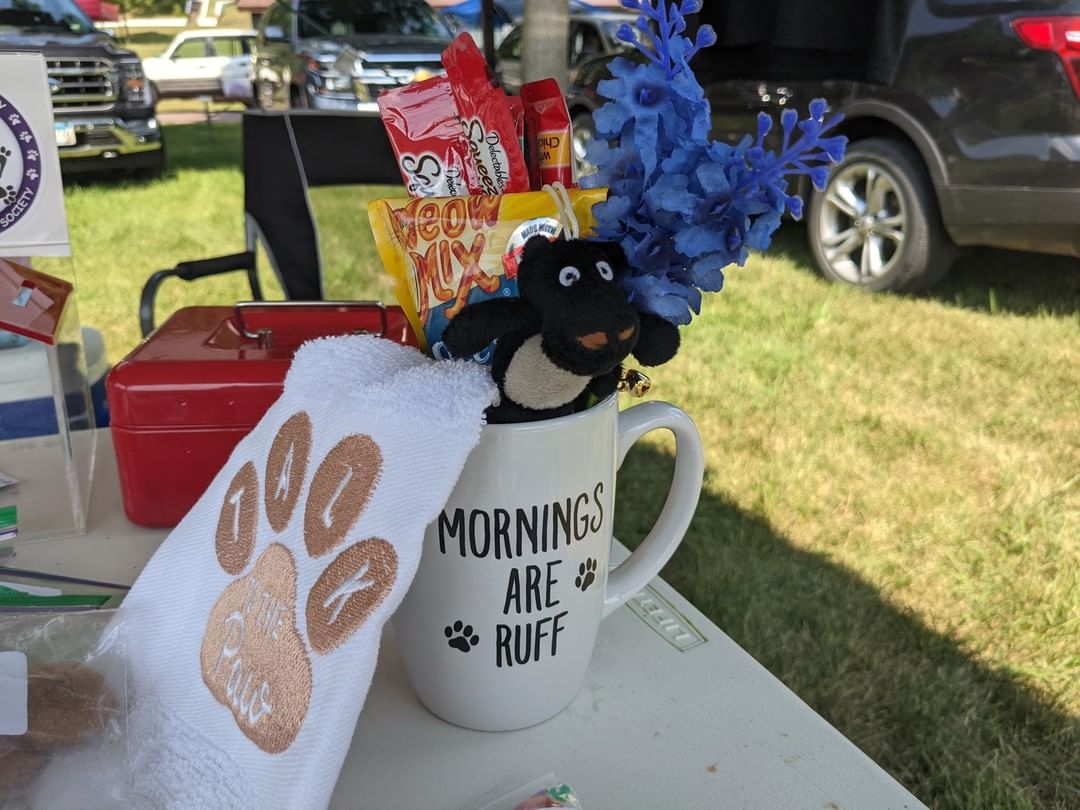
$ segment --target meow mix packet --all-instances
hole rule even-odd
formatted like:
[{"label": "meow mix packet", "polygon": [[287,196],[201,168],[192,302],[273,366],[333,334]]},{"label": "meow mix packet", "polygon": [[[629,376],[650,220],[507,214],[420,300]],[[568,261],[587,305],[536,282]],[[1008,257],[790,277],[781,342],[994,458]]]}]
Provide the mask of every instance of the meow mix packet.
[{"label": "meow mix packet", "polygon": [[[440,340],[447,325],[466,305],[496,297],[517,297],[517,264],[526,241],[539,233],[553,239],[563,232],[563,223],[553,195],[540,191],[506,195],[381,199],[369,204],[368,213],[382,263],[394,279],[395,292],[422,344],[436,357],[447,357]],[[593,228],[592,206],[606,198],[607,189],[569,190],[569,198],[582,235]],[[490,350],[475,358],[480,363],[490,362]]]}]

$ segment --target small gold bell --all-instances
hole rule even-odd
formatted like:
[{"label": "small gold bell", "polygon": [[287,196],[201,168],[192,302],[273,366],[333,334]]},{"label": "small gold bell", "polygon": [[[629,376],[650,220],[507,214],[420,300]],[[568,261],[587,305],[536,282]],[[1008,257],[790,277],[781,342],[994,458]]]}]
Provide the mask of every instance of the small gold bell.
[{"label": "small gold bell", "polygon": [[632,396],[638,398],[643,397],[650,391],[652,384],[650,378],[641,372],[635,369],[624,369],[621,375],[618,385],[619,392],[627,392]]}]

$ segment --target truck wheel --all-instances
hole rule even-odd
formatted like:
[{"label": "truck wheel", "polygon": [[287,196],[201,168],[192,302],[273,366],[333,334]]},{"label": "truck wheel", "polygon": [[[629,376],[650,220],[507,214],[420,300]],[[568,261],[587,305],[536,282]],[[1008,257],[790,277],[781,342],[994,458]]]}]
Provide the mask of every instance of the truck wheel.
[{"label": "truck wheel", "polygon": [[290,85],[290,109],[297,110],[307,109],[309,106],[307,89],[298,87],[295,85]]},{"label": "truck wheel", "polygon": [[255,102],[260,110],[268,111],[273,109],[273,92],[269,83],[263,80],[258,80],[255,84]]},{"label": "truck wheel", "polygon": [[824,192],[813,191],[808,211],[807,231],[809,243],[820,271],[828,279],[873,291],[914,291],[925,289],[945,276],[957,251],[943,228],[932,185],[920,157],[907,145],[889,138],[873,138],[851,144],[844,159],[832,169]]}]

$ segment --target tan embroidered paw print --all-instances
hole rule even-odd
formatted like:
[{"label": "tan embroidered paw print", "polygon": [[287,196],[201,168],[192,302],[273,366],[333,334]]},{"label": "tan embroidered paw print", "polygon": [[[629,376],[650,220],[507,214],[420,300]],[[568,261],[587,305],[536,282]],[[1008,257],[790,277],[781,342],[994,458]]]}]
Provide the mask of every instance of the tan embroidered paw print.
[{"label": "tan embroidered paw print", "polygon": [[[227,585],[211,611],[201,648],[200,663],[205,684],[216,699],[231,711],[241,731],[265,752],[278,753],[291,746],[307,715],[314,682],[309,648],[318,655],[330,654],[359,630],[390,591],[396,580],[398,563],[395,548],[383,538],[365,538],[346,547],[331,560],[306,595],[298,594],[298,568],[292,551],[282,542],[272,542],[259,556],[251,572]],[[220,510],[215,537],[216,558],[224,570],[235,577],[247,569],[258,545],[259,505],[265,510],[272,540],[290,530],[303,532],[303,551],[315,559],[329,555],[345,543],[376,490],[382,468],[382,450],[368,435],[349,435],[337,443],[317,466],[302,507],[300,501],[311,462],[313,428],[308,414],[299,411],[281,426],[272,444],[261,476],[252,461],[242,465],[228,486]],[[307,644],[297,626],[297,608],[304,602]]]}]

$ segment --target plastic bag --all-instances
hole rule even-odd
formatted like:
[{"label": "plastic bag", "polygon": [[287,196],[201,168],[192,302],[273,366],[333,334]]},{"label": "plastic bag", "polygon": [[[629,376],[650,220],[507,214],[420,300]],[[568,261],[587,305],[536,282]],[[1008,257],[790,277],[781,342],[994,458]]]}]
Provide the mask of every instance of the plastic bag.
[{"label": "plastic bag", "polygon": [[461,810],[545,810],[549,808],[571,808],[575,810],[581,810],[582,806],[573,788],[550,773],[510,789],[499,788],[461,808]]},{"label": "plastic bag", "polygon": [[[106,610],[76,613],[0,612],[0,810],[25,810],[50,807],[55,803],[34,797],[46,778],[50,764],[61,758],[91,756],[103,746],[120,749],[126,763],[127,725],[126,665],[123,622],[116,620],[116,612]],[[125,805],[127,773],[89,774],[98,778],[68,787],[98,808]]]}]

